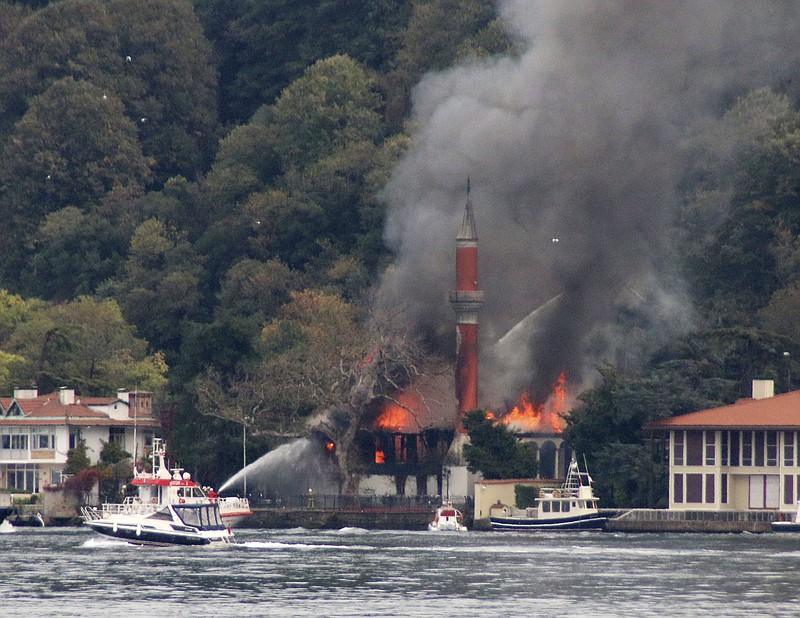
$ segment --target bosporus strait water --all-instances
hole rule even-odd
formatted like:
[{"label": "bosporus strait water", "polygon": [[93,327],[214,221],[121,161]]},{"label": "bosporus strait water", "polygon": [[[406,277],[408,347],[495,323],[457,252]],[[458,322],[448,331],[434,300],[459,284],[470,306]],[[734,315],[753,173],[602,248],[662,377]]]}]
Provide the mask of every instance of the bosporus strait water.
[{"label": "bosporus strait water", "polygon": [[441,533],[388,531],[237,530],[238,545],[220,548],[141,548],[102,538],[83,528],[20,529],[0,536],[0,617],[82,616],[125,617],[178,616],[426,616],[631,616],[800,616],[800,534],[617,534],[593,532],[565,533],[509,533],[491,532]]}]

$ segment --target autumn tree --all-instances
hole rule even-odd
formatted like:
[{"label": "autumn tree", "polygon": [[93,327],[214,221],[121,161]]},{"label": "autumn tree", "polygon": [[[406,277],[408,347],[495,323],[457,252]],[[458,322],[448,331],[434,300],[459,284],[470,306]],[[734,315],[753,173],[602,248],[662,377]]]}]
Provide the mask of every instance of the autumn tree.
[{"label": "autumn tree", "polygon": [[353,493],[357,488],[360,464],[354,442],[357,431],[373,418],[371,404],[380,399],[391,399],[401,389],[409,385],[416,375],[432,370],[432,360],[403,324],[402,315],[377,312],[361,316],[356,308],[337,297],[310,290],[292,293],[292,299],[283,309],[280,317],[267,324],[262,333],[263,359],[252,370],[227,383],[218,375],[208,374],[196,382],[196,393],[201,411],[243,424],[254,434],[270,432],[276,435],[295,436],[305,435],[310,431],[321,432],[335,442],[338,463],[346,493]]}]

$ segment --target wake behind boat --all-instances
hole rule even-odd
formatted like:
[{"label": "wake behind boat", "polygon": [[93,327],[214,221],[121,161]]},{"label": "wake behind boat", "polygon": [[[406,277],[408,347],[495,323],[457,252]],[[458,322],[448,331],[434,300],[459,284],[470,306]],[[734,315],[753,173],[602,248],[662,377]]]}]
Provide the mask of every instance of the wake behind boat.
[{"label": "wake behind boat", "polygon": [[192,480],[190,474],[178,469],[169,470],[165,458],[165,445],[161,439],[156,438],[153,443],[152,462],[153,472],[134,470],[134,477],[130,484],[137,489],[137,496],[126,496],[122,503],[106,503],[98,507],[82,507],[81,511],[86,524],[99,533],[135,543],[150,544],[176,544],[201,545],[216,542],[232,542],[233,536],[229,529],[244,517],[252,514],[247,498],[229,497],[220,497],[213,491],[207,492]]},{"label": "wake behind boat", "polygon": [[597,498],[593,495],[592,480],[587,471],[581,471],[574,457],[570,464],[565,482],[558,488],[542,488],[534,506],[524,509],[512,509],[504,505],[496,505],[490,509],[490,521],[493,530],[564,530],[603,529],[608,518],[599,513]]}]

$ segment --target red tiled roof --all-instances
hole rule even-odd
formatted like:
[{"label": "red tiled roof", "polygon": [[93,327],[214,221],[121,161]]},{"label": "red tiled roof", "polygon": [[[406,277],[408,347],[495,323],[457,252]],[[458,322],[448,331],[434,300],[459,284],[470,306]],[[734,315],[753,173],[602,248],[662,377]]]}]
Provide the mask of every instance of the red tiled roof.
[{"label": "red tiled roof", "polygon": [[115,397],[76,397],[76,401],[83,404],[88,405],[102,405],[104,406],[109,405],[121,400]]},{"label": "red tiled roof", "polygon": [[0,404],[6,412],[15,400],[24,413],[24,416],[0,416],[0,425],[11,425],[30,424],[34,425],[51,424],[126,426],[134,422],[142,426],[158,426],[159,422],[153,418],[123,419],[111,419],[107,413],[94,410],[88,407],[90,403],[94,405],[106,405],[117,400],[116,398],[76,398],[79,403],[67,404],[60,404],[59,393],[55,392],[33,398],[0,398]]},{"label": "red tiled roof", "polygon": [[724,428],[758,428],[762,427],[779,428],[800,428],[800,390],[761,399],[744,399],[730,405],[690,413],[652,422],[647,425],[647,429]]}]

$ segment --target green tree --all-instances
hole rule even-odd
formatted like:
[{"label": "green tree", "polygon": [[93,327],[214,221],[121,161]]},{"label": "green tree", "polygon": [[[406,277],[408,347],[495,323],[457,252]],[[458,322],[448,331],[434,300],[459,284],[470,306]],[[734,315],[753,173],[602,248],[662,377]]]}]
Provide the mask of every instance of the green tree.
[{"label": "green tree", "polygon": [[66,304],[44,306],[32,314],[30,319],[18,325],[6,343],[6,349],[24,358],[26,363],[12,374],[18,383],[34,383],[44,390],[54,389],[65,384],[72,385],[89,394],[107,393],[125,384],[132,384],[149,391],[161,392],[166,380],[166,366],[160,354],[148,355],[146,342],[135,337],[133,327],[126,323],[116,302],[112,300],[98,301],[88,297],[81,297]]},{"label": "green tree", "polygon": [[181,321],[193,318],[199,311],[201,297],[200,284],[202,268],[184,234],[177,230],[168,228],[158,220],[150,219],[138,227],[132,237],[123,278],[103,289],[103,293],[114,297],[123,309],[126,318],[135,325],[154,348],[174,352],[179,348]]},{"label": "green tree", "polygon": [[75,475],[89,468],[91,465],[86,448],[85,442],[81,440],[74,448],[68,450],[67,455],[67,461],[63,471],[66,475]]},{"label": "green tree", "polygon": [[381,137],[384,129],[379,111],[381,102],[374,76],[364,69],[359,63],[344,55],[337,55],[317,62],[308,68],[303,75],[285,88],[274,105],[261,111],[276,129],[275,150],[282,159],[286,168],[288,164],[300,168],[328,156],[354,142],[365,140],[373,141]]},{"label": "green tree", "polygon": [[124,260],[122,252],[128,240],[123,231],[110,221],[93,212],[87,213],[74,206],[68,206],[47,215],[33,237],[33,253],[30,259],[30,268],[23,273],[22,288],[42,298],[57,300],[66,300],[77,295],[93,294],[101,283],[119,274]]},{"label": "green tree", "polygon": [[[2,163],[3,178],[7,186],[4,196],[6,213],[34,221],[48,213],[68,205],[84,206],[96,202],[116,186],[142,185],[146,182],[149,171],[138,143],[136,126],[124,116],[122,101],[88,82],[65,78],[55,82],[41,94],[32,99],[26,113],[16,126],[12,137],[4,149]],[[20,200],[15,210],[9,199]]]},{"label": "green tree", "polygon": [[348,0],[244,0],[234,3],[224,0],[195,1],[195,9],[220,59],[221,116],[225,122],[245,122],[261,105],[273,103],[283,89],[316,60],[338,54],[346,54],[373,70],[382,71],[388,67],[400,43],[399,34],[408,19],[410,0],[366,0],[359,2]]},{"label": "green tree", "polygon": [[488,418],[483,410],[474,410],[467,413],[463,424],[469,436],[469,443],[464,446],[463,453],[471,473],[480,472],[486,479],[531,478],[536,476],[538,467],[534,453],[529,444],[520,442],[516,434],[505,425],[499,424]]},{"label": "green tree", "polygon": [[216,78],[211,51],[190,3],[183,0],[145,0],[132,4],[123,0],[65,0],[51,3],[19,21],[9,34],[8,43],[0,46],[0,116],[12,123],[22,117],[31,98],[44,92],[56,81],[66,78],[89,82],[109,96],[123,101],[126,115],[137,127],[142,149],[159,185],[175,174],[193,177],[208,164],[216,136]]}]

